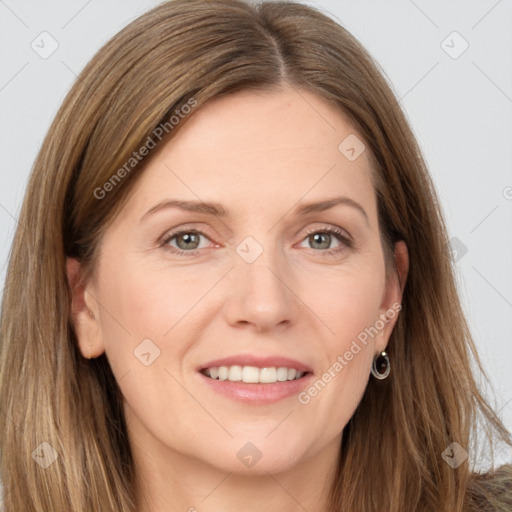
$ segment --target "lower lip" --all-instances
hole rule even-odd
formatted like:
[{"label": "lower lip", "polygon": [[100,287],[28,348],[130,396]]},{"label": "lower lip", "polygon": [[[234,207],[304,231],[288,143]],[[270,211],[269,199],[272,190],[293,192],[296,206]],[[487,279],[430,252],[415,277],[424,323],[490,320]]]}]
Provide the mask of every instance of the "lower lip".
[{"label": "lower lip", "polygon": [[271,404],[298,394],[301,391],[310,383],[313,374],[309,373],[299,379],[273,383],[245,383],[241,381],[235,382],[227,380],[222,381],[208,377],[199,372],[200,379],[201,377],[211,389],[218,393],[238,401],[256,405]]}]

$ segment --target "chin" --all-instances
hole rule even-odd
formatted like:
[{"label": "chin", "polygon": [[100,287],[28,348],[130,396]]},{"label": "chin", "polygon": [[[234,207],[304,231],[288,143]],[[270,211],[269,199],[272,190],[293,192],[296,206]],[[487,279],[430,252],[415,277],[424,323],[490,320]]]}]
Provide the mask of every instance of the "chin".
[{"label": "chin", "polygon": [[268,476],[268,473],[275,474],[288,471],[301,464],[305,463],[307,456],[303,449],[303,444],[299,442],[296,437],[292,440],[294,444],[287,443],[281,438],[277,437],[273,440],[267,439],[262,435],[257,440],[252,436],[253,441],[248,441],[246,437],[237,437],[222,447],[218,447],[214,454],[210,452],[206,458],[206,453],[198,454],[197,458],[222,471],[241,475],[262,476]]},{"label": "chin", "polygon": [[216,467],[221,470],[242,476],[261,476],[268,477],[268,474],[275,474],[284,473],[290,471],[301,463],[294,454],[282,454],[277,457],[273,456],[267,457],[264,456],[251,466],[245,465],[237,458],[232,458],[220,466],[217,463]]}]

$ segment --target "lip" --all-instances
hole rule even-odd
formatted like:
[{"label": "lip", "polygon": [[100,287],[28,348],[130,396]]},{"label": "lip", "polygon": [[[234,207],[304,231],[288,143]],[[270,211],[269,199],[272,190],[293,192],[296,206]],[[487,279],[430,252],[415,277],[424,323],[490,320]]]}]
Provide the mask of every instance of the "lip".
[{"label": "lip", "polygon": [[198,371],[214,367],[239,365],[240,366],[253,366],[261,368],[276,367],[276,368],[281,367],[293,368],[299,371],[313,373],[313,370],[305,364],[291,358],[278,356],[271,356],[261,357],[247,354],[245,355],[235,355],[220,359],[213,360],[197,368]]},{"label": "lip", "polygon": [[262,405],[275,403],[283,399],[296,395],[309,385],[313,377],[311,373],[306,374],[300,379],[289,381],[263,384],[257,383],[232,382],[227,380],[223,381],[216,380],[206,376],[198,372],[198,376],[215,392],[234,400],[254,405]]},{"label": "lip", "polygon": [[[197,368],[199,378],[212,390],[233,400],[253,405],[263,405],[275,403],[286,398],[296,395],[310,384],[313,377],[312,369],[305,364],[291,358],[276,356],[261,357],[249,355],[235,355],[226,358],[213,360]],[[255,366],[260,368],[269,367],[282,367],[293,368],[306,374],[302,377],[296,380],[272,383],[254,383],[234,382],[226,380],[222,381],[212,379],[201,373],[201,370],[208,368],[233,365],[246,366]]]}]

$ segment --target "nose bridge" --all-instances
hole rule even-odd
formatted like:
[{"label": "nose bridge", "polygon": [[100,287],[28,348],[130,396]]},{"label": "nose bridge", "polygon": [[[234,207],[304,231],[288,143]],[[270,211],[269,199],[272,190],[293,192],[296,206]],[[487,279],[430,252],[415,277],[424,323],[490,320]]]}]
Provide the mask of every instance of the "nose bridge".
[{"label": "nose bridge", "polygon": [[293,320],[297,312],[297,306],[296,301],[290,288],[293,283],[286,283],[292,279],[284,256],[280,252],[272,240],[272,236],[267,234],[266,238],[260,235],[261,242],[252,237],[247,237],[237,246],[232,278],[233,282],[229,300],[228,314],[230,323],[251,323],[259,330],[268,329],[279,324],[288,322]]}]

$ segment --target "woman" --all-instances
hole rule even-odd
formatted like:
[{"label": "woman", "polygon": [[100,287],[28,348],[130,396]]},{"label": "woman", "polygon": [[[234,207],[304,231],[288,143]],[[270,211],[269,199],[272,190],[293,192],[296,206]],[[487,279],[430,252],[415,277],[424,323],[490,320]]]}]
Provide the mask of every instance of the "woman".
[{"label": "woman", "polygon": [[512,446],[511,436],[479,393],[470,369],[471,357],[478,361],[456,292],[443,221],[434,190],[417,145],[396,100],[372,59],[347,31],[316,10],[299,4],[270,2],[255,6],[239,1],[175,0],[161,4],[120,31],[89,63],[66,98],[42,146],[29,183],[10,260],[2,310],[0,447],[6,511],[136,511],[203,510],[416,511],[512,510],[511,465],[482,476],[472,471],[474,429],[482,423],[491,443],[497,438]]}]

